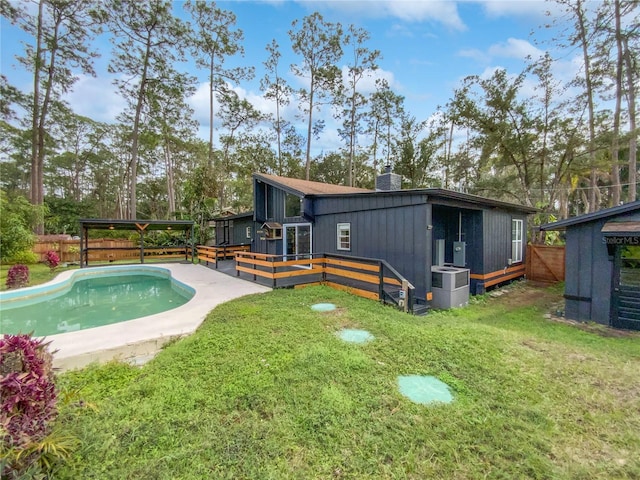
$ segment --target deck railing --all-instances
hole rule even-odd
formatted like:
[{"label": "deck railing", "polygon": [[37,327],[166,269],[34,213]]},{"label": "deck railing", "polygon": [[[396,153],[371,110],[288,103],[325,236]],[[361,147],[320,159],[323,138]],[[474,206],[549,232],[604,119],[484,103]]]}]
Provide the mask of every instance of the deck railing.
[{"label": "deck railing", "polygon": [[249,244],[239,244],[235,245],[209,246],[198,245],[196,248],[196,255],[198,260],[207,262],[207,265],[212,262],[218,269],[218,261],[221,260],[230,259],[234,258],[236,252],[247,252],[251,249]]},{"label": "deck railing", "polygon": [[405,311],[412,311],[415,299],[413,286],[384,260],[348,256],[333,254],[275,255],[247,252],[235,252],[236,273],[239,277],[242,272],[252,275],[255,282],[258,277],[269,279],[273,288],[317,284],[323,284],[367,298],[377,300],[387,304],[391,304]]}]

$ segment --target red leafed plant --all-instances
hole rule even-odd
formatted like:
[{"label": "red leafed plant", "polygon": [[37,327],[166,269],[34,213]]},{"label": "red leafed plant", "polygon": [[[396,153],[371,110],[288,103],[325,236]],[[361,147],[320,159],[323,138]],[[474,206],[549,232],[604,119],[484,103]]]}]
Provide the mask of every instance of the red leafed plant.
[{"label": "red leafed plant", "polygon": [[11,267],[8,272],[6,280],[6,286],[10,289],[15,288],[19,288],[27,286],[29,282],[29,269],[26,265],[20,264],[16,264]]},{"label": "red leafed plant", "polygon": [[57,393],[54,381],[52,362],[52,355],[47,348],[48,344],[41,339],[33,338],[29,335],[5,335],[0,341],[0,451],[5,459],[3,467],[9,478],[17,478],[40,461],[42,454],[36,446],[41,444],[50,433],[57,414]]},{"label": "red leafed plant", "polygon": [[60,259],[56,252],[50,250],[46,252],[45,257],[44,263],[52,270],[56,268],[59,265]]}]

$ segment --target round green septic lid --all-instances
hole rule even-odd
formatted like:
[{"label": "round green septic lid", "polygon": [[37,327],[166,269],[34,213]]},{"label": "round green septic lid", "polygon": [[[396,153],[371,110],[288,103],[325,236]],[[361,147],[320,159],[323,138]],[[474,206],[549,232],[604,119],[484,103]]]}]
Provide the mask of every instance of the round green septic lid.
[{"label": "round green septic lid", "polygon": [[453,397],[447,384],[432,376],[408,375],[410,376],[398,376],[398,383],[400,392],[414,402],[421,404],[428,404],[434,402],[452,403]]},{"label": "round green septic lid", "polygon": [[339,330],[338,335],[342,340],[353,343],[365,343],[374,339],[375,338],[372,334],[365,330],[353,329],[344,329],[340,331]]},{"label": "round green septic lid", "polygon": [[336,305],[335,304],[327,303],[319,303],[311,306],[312,311],[317,311],[322,312],[331,311],[336,309]]}]

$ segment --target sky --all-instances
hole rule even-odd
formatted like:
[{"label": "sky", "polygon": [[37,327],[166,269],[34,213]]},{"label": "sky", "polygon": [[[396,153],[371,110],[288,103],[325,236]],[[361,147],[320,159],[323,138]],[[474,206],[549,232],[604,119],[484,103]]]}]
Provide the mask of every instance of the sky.
[{"label": "sky", "polygon": [[[368,31],[372,37],[366,46],[380,51],[379,68],[364,85],[373,87],[375,78],[383,77],[389,82],[394,92],[405,97],[405,109],[418,120],[427,120],[449,101],[462,79],[469,75],[489,76],[496,68],[505,68],[513,76],[525,69],[527,56],[536,58],[549,49],[556,60],[553,69],[558,78],[568,81],[579,69],[580,51],[557,51],[549,40],[559,33],[557,28],[541,28],[561,16],[557,4],[541,0],[470,0],[464,1],[442,0],[333,0],[317,1],[269,0],[264,1],[218,1],[218,7],[234,12],[237,18],[237,27],[244,32],[244,57],[231,61],[239,65],[253,65],[256,69],[256,79],[233,86],[237,93],[265,112],[273,112],[275,106],[262,97],[258,82],[264,74],[263,63],[267,58],[266,46],[275,38],[281,47],[283,65],[301,62],[291,50],[288,33],[293,22],[317,11],[328,21],[341,23],[344,28],[351,24]],[[112,122],[125,106],[112,83],[114,76],[107,73],[111,45],[106,38],[100,38],[95,45],[101,56],[96,62],[97,78],[82,75],[66,98],[76,113],[101,121]],[[2,18],[0,25],[0,71],[14,86],[30,92],[31,77],[13,57],[23,50],[21,42],[31,42],[30,38]],[[201,126],[200,137],[208,139],[208,88],[204,81],[206,73],[191,70],[201,81],[195,94],[189,101]],[[314,153],[340,148],[336,125],[329,111],[319,114],[328,122],[321,138],[315,142]],[[300,121],[295,121],[296,107],[292,104],[285,113],[288,119],[303,126]],[[288,82],[297,89],[302,85],[301,80],[288,73]],[[535,86],[531,83],[524,86],[532,93]],[[181,10],[180,2],[175,2],[176,13]],[[551,9],[551,16],[544,15]]]}]

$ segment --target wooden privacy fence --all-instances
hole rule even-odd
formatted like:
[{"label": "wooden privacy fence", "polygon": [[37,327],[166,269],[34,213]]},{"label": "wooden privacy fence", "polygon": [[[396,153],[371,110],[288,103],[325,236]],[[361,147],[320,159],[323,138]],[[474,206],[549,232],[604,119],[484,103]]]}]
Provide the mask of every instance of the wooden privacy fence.
[{"label": "wooden privacy fence", "polygon": [[251,246],[248,244],[237,244],[239,245],[208,246],[198,245],[196,248],[196,254],[199,261],[201,260],[206,262],[207,264],[212,263],[218,268],[218,260],[222,260],[234,258],[236,252],[249,252]]},{"label": "wooden privacy fence", "polygon": [[[76,240],[38,241],[33,248],[34,253],[38,256],[38,261],[44,261],[46,252],[53,251],[58,254],[61,263],[75,263],[80,261],[80,239]],[[97,249],[108,248],[138,248],[135,242],[123,239],[91,239],[88,241],[90,250],[96,249],[96,252],[91,253],[90,260],[101,260],[108,261],[111,259],[104,255],[99,254]],[[122,253],[117,260],[128,258]]]},{"label": "wooden privacy fence", "polygon": [[530,280],[548,283],[553,283],[565,280],[565,246],[554,246],[527,244],[526,267],[526,277]]},{"label": "wooden privacy fence", "polygon": [[99,263],[120,261],[137,262],[144,263],[145,260],[153,259],[166,260],[176,260],[189,261],[192,249],[189,245],[175,246],[145,247],[141,248],[133,242],[134,246],[127,246],[123,247],[106,245],[107,246],[90,246],[82,252],[85,261],[83,266],[88,266],[90,261]]},{"label": "wooden privacy fence", "polygon": [[383,260],[328,254],[317,254],[294,256],[271,255],[247,252],[236,252],[235,256],[237,276],[242,272],[253,276],[254,282],[259,277],[271,280],[271,287],[322,284],[360,296],[393,305],[405,311],[413,311],[414,299],[414,287],[392,267]]}]

